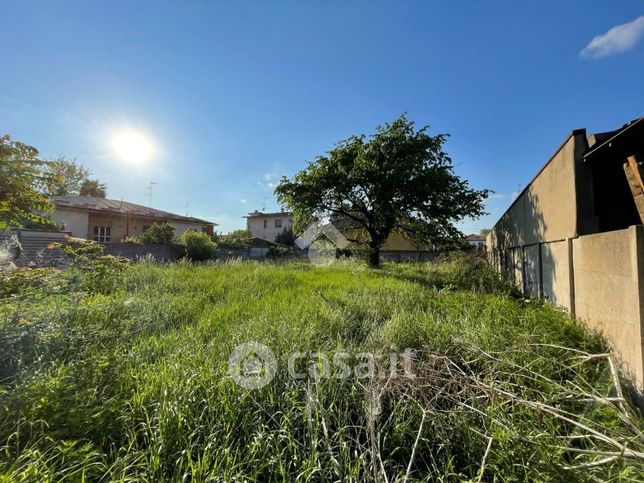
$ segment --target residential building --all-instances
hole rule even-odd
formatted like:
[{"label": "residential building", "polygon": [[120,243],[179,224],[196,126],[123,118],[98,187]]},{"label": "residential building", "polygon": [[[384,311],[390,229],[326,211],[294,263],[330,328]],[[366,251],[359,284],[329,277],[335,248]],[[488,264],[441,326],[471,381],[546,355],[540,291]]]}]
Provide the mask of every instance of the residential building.
[{"label": "residential building", "polygon": [[50,198],[55,206],[55,210],[50,219],[63,231],[70,232],[72,236],[104,243],[117,242],[121,241],[127,237],[139,236],[154,223],[166,223],[174,226],[176,235],[180,235],[187,230],[193,230],[213,234],[216,223],[192,217],[180,215],[124,201],[88,196],[55,196]]},{"label": "residential building", "polygon": [[486,246],[486,237],[482,235],[471,234],[466,237],[466,239],[467,243],[471,246],[478,250],[485,250]]},{"label": "residential building", "polygon": [[618,353],[625,368],[640,388],[644,388],[644,228],[642,224],[644,215],[644,117],[635,120],[614,131],[587,136],[585,129],[573,130],[501,217],[487,237],[488,254],[494,266],[508,276],[525,292],[548,300],[567,309],[578,318],[607,336]]},{"label": "residential building", "polygon": [[281,212],[267,213],[256,210],[245,217],[247,221],[247,228],[254,238],[259,238],[267,241],[274,242],[279,233],[293,228],[293,217],[292,213],[283,211]]}]

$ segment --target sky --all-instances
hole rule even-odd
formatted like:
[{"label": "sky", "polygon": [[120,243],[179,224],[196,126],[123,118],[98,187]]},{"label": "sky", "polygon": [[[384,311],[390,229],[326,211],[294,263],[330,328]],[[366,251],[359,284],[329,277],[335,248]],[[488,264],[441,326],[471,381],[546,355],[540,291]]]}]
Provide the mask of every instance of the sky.
[{"label": "sky", "polygon": [[[151,203],[155,208],[216,221],[219,233],[245,227],[244,215],[256,209],[277,210],[273,190],[281,175],[291,176],[351,134],[371,134],[376,127],[405,113],[420,127],[430,125],[430,134],[450,133],[446,146],[458,175],[469,180],[471,187],[492,189],[486,216],[458,224],[467,234],[491,227],[572,129],[586,128],[588,133],[612,130],[644,113],[644,4],[636,1],[344,1],[114,1],[109,2],[0,0],[0,133],[35,146],[44,158],[64,155],[81,163],[108,186],[108,197],[148,205],[147,186],[153,182]],[[118,155],[112,141],[123,131],[140,133],[152,145],[152,153],[145,163],[134,163]]]}]

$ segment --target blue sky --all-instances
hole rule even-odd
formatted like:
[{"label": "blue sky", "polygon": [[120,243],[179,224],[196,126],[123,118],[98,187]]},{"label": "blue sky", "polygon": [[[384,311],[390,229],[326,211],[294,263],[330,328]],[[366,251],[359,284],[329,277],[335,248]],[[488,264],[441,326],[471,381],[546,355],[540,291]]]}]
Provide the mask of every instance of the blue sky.
[{"label": "blue sky", "polygon": [[[610,130],[644,113],[644,4],[632,1],[590,2],[533,1],[493,2],[447,1],[289,1],[169,2],[123,1],[97,2],[4,0],[1,5],[0,131],[37,147],[44,156],[64,155],[78,160],[108,185],[108,197],[147,204],[146,185],[155,180],[152,206],[179,213],[186,213],[218,222],[223,232],[244,226],[243,214],[257,208],[276,209],[272,188],[282,174],[290,175],[349,135],[367,132],[405,112],[419,125],[431,125],[431,132],[452,134],[446,146],[459,173],[475,187],[495,190],[488,204],[489,216],[460,225],[467,233],[492,225],[572,128],[586,127],[590,132]],[[110,142],[124,128],[144,133],[156,148],[153,156],[145,165],[133,165],[117,157]]]}]

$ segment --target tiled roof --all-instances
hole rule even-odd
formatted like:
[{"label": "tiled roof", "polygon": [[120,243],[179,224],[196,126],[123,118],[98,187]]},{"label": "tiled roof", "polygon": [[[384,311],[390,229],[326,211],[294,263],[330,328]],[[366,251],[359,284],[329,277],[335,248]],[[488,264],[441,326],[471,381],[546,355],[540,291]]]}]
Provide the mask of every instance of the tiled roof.
[{"label": "tiled roof", "polygon": [[486,237],[481,235],[471,234],[466,237],[467,242],[468,241],[486,241]]},{"label": "tiled roof", "polygon": [[180,215],[124,201],[88,196],[52,196],[51,200],[57,208],[66,208],[99,212],[122,214],[127,214],[150,218],[187,222],[216,226],[217,224],[212,222],[192,217]]}]

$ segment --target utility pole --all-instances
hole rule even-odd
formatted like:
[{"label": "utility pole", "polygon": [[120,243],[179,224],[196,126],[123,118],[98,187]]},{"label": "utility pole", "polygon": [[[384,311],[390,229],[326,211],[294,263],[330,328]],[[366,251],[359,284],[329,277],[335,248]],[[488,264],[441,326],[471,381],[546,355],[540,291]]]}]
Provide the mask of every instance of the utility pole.
[{"label": "utility pole", "polygon": [[146,188],[147,193],[146,193],[149,199],[149,207],[151,207],[152,199],[152,191],[153,185],[155,185],[158,183],[151,181],[147,187]]}]

